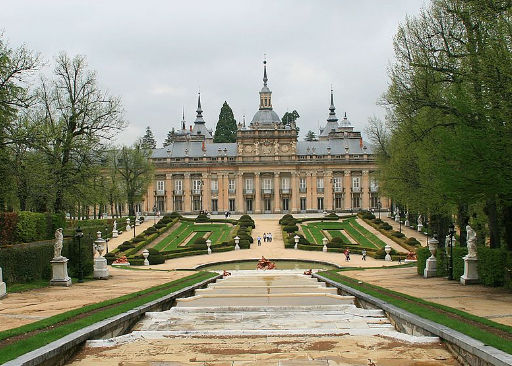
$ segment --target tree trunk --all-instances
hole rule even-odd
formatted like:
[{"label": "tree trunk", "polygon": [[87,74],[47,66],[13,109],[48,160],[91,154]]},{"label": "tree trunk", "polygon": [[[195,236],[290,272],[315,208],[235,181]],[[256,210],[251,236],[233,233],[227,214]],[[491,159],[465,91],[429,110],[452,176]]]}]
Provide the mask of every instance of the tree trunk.
[{"label": "tree trunk", "polygon": [[504,236],[506,247],[509,251],[512,251],[512,205],[505,203],[504,202],[502,211],[504,227]]},{"label": "tree trunk", "polygon": [[490,248],[500,248],[500,230],[498,221],[496,201],[494,198],[486,200],[485,212],[488,218],[488,222],[490,239]]},{"label": "tree trunk", "polygon": [[461,246],[466,246],[467,244],[467,237],[466,226],[468,225],[469,221],[468,208],[467,204],[459,204],[458,206],[457,223],[458,227],[459,225],[460,233],[460,237],[459,241]]}]

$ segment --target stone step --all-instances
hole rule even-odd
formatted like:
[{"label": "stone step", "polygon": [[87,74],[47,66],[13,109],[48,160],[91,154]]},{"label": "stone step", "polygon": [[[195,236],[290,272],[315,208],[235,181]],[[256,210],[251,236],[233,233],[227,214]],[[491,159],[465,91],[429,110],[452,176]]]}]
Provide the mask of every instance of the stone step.
[{"label": "stone step", "polygon": [[299,294],[243,294],[239,295],[219,294],[203,294],[185,298],[177,299],[176,307],[185,307],[189,306],[198,307],[204,306],[205,307],[229,306],[233,307],[240,306],[289,306],[312,305],[325,305],[348,304],[353,304],[355,299],[353,296],[344,296],[322,293],[301,293]]},{"label": "stone step", "polygon": [[204,289],[200,289],[196,290],[196,295],[209,294],[243,294],[248,292],[249,290],[251,294],[280,294],[287,293],[291,294],[308,293],[324,293],[337,294],[337,289],[335,288],[316,287],[312,286],[308,287],[299,287],[275,286],[267,287],[263,286],[253,287],[250,288],[237,286],[238,287],[231,287],[225,286],[223,287],[212,287]]}]

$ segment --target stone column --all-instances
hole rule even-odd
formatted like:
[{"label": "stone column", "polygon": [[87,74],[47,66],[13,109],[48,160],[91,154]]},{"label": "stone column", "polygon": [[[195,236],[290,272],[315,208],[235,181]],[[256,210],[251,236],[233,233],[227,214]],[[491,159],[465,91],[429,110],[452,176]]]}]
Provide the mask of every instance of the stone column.
[{"label": "stone column", "polygon": [[5,282],[3,282],[2,268],[0,266],[0,298],[2,298],[7,295],[6,290],[6,286]]},{"label": "stone column", "polygon": [[[310,172],[306,172],[306,187],[308,187],[308,188],[306,192],[306,210],[312,210],[313,208],[313,190],[315,190],[316,192],[316,181],[313,181],[313,176]],[[315,187],[314,189],[310,188],[309,187]]]},{"label": "stone column", "polygon": [[367,170],[363,170],[362,172],[361,187],[361,193],[362,197],[361,208],[365,210],[369,210],[370,209],[370,205],[369,192],[370,192],[369,185],[369,171]]},{"label": "stone column", "polygon": [[334,194],[333,181],[332,183],[333,177],[332,171],[325,171],[324,176],[324,206],[325,210],[334,210],[334,199],[333,201]]},{"label": "stone column", "polygon": [[298,179],[297,175],[299,174],[295,171],[291,173],[291,212],[294,213],[298,212],[299,188]]},{"label": "stone column", "polygon": [[280,206],[281,201],[280,188],[280,174],[281,173],[278,172],[274,173],[274,182],[273,186],[274,194],[274,213],[280,213],[281,211]]},{"label": "stone column", "polygon": [[[317,184],[317,176],[316,171],[314,171],[310,173],[311,175],[311,180],[312,184],[315,188],[315,189],[311,191],[311,203],[310,207],[316,209],[317,209],[317,198],[319,195],[317,192],[316,188]],[[325,194],[325,181],[324,183],[324,196]],[[324,205],[325,207],[325,203],[324,201]]]},{"label": "stone column", "polygon": [[220,186],[226,188],[222,190],[223,195],[222,198],[224,209],[225,211],[229,210],[229,200],[228,191],[227,191],[229,175],[226,173],[222,173],[220,177],[219,184],[219,192],[220,190]]},{"label": "stone column", "polygon": [[[204,210],[211,211],[211,175],[206,173],[202,173],[202,179],[203,183],[202,190],[202,209]],[[220,190],[220,186],[219,184],[219,188]]]},{"label": "stone column", "polygon": [[254,175],[254,179],[255,201],[255,213],[258,214],[262,212],[261,207],[262,202],[261,201],[261,194],[260,177],[260,173],[255,171]]},{"label": "stone column", "polygon": [[[165,211],[168,212],[172,212],[173,210],[173,204],[172,197],[174,186],[173,188],[172,174],[166,174],[165,187],[165,192],[166,196],[165,197]],[[154,206],[151,206],[151,210],[152,208]]]},{"label": "stone column", "polygon": [[184,212],[189,213],[192,211],[191,208],[191,180],[190,173],[185,173],[184,175],[183,188],[183,200],[184,200],[183,204],[183,208]]},{"label": "stone column", "polygon": [[351,171],[349,170],[345,170],[344,173],[344,179],[343,183],[344,191],[344,209],[349,211],[352,207],[352,188],[351,175]]},{"label": "stone column", "polygon": [[244,213],[245,211],[244,203],[243,188],[243,173],[241,172],[237,172],[235,176],[236,200],[236,208],[238,213]]}]

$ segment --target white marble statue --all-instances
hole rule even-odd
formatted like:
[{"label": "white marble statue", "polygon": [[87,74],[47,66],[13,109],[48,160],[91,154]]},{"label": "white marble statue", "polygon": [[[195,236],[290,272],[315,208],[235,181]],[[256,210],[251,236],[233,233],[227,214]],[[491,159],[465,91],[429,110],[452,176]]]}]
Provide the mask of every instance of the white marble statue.
[{"label": "white marble statue", "polygon": [[118,221],[114,220],[113,225],[113,231],[117,230],[117,222]]},{"label": "white marble statue", "polygon": [[417,220],[417,223],[418,225],[422,225],[422,216],[420,213]]},{"label": "white marble statue", "polygon": [[467,257],[472,258],[476,258],[477,256],[477,245],[476,241],[477,241],[476,233],[469,225],[466,226],[467,238],[467,245],[468,253]]},{"label": "white marble statue", "polygon": [[60,228],[55,231],[55,235],[54,254],[54,258],[62,258],[61,251],[62,253],[63,243],[63,232],[62,234],[63,229],[61,228]]}]

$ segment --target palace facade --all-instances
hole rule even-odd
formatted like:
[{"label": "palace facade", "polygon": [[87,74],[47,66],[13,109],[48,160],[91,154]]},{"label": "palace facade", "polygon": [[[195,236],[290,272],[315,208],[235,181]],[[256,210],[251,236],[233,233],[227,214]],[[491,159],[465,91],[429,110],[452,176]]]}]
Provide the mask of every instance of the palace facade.
[{"label": "palace facade", "polygon": [[380,198],[378,186],[372,173],[377,169],[371,146],[363,140],[360,132],[356,132],[345,115],[340,121],[336,115],[332,90],[328,117],[324,128],[320,130],[318,141],[299,141],[295,123],[285,125],[272,108],[272,93],[268,86],[267,69],[264,61],[263,87],[259,93],[259,108],[249,124],[239,123],[236,143],[214,143],[211,129],[207,129],[202,114],[200,94],[198,98],[197,115],[193,125],[187,129],[184,119],[180,130],[174,132],[173,141],[167,146],[153,151],[152,158],[155,168],[155,177],[141,206],[142,211],[194,213],[204,210],[214,213],[229,211],[233,213],[289,213],[335,211],[339,212],[366,209],[388,208],[388,200]]}]

